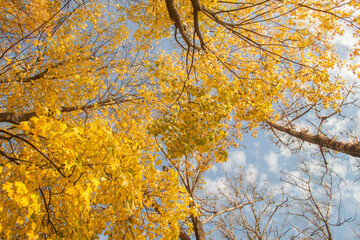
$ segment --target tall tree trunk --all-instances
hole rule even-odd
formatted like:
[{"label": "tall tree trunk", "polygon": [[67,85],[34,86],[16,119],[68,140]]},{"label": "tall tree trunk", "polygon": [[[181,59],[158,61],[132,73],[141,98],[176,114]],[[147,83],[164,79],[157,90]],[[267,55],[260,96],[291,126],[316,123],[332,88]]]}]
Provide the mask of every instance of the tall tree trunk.
[{"label": "tall tree trunk", "polygon": [[192,216],[191,218],[193,223],[194,233],[195,231],[196,240],[206,240],[206,236],[205,232],[203,228],[203,225],[200,219],[200,217],[196,216]]}]

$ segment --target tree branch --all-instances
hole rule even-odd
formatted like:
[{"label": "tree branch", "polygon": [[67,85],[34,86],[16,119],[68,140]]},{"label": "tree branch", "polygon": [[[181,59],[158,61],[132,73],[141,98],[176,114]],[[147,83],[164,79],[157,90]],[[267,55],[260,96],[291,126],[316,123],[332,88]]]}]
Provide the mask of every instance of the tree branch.
[{"label": "tree branch", "polygon": [[10,112],[2,112],[4,113],[0,113],[0,122],[5,122],[9,123],[18,124],[23,121],[27,121],[31,118],[37,115],[35,114],[37,113],[33,112],[22,114],[17,114]]},{"label": "tree branch", "polygon": [[33,76],[21,79],[11,80],[12,79],[7,79],[3,77],[4,78],[0,79],[0,83],[11,83],[12,81],[26,83],[37,80],[43,77],[48,73],[49,69],[47,67],[45,70]]},{"label": "tree branch", "polygon": [[[95,108],[97,106],[102,107],[100,106],[105,106],[123,103],[130,101],[136,100],[140,100],[139,98],[135,98],[135,99],[131,98],[127,99],[123,97],[118,97],[120,98],[108,99],[92,104],[88,104],[81,106],[66,107],[62,107],[60,108],[60,112],[64,113],[65,112],[70,112],[78,110],[87,110]],[[14,124],[18,124],[23,121],[28,121],[33,117],[37,116],[36,111],[22,114],[17,114],[10,112],[6,112],[0,113],[0,122],[5,122]]]},{"label": "tree branch", "polygon": [[238,205],[230,208],[225,209],[214,214],[209,217],[203,221],[202,220],[202,224],[206,224],[208,222],[212,219],[224,213],[238,209],[242,208],[247,205],[252,204],[261,200],[262,199],[259,199],[249,202],[241,204]]},{"label": "tree branch", "polygon": [[172,20],[174,24],[176,29],[178,29],[182,37],[188,46],[196,49],[199,50],[199,48],[198,47],[193,45],[191,42],[189,38],[186,34],[184,30],[183,25],[181,21],[180,16],[175,6],[174,1],[175,0],[165,0],[166,4],[170,19]]},{"label": "tree branch", "polygon": [[356,143],[347,143],[339,141],[335,139],[331,139],[326,136],[320,135],[313,135],[309,133],[302,131],[298,131],[294,129],[291,127],[282,126],[278,124],[268,121],[265,122],[271,127],[281,132],[286,133],[294,137],[303,141],[333,150],[339,152],[355,157],[360,157],[360,144]]}]

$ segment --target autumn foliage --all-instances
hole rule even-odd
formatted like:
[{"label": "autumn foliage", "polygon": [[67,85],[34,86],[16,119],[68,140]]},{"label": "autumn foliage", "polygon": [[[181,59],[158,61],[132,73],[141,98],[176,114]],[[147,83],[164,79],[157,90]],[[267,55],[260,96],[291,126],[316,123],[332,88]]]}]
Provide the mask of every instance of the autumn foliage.
[{"label": "autumn foliage", "polygon": [[[308,102],[321,102],[324,106],[336,109],[342,98],[341,89],[346,79],[332,76],[330,72],[345,67],[357,73],[357,66],[347,65],[337,56],[334,37],[341,35],[345,28],[352,28],[356,37],[359,33],[359,2],[304,0],[253,0],[242,3],[235,1],[190,0],[186,1],[164,0],[137,1],[1,0],[0,5],[0,142],[0,238],[57,239],[96,239],[101,233],[115,239],[172,238],[179,235],[179,225],[188,226],[186,217],[198,215],[197,206],[193,204],[192,189],[181,183],[186,177],[194,177],[196,172],[204,172],[216,162],[226,161],[229,147],[236,147],[244,129],[251,130],[264,121],[275,121],[280,117],[274,103],[290,106],[296,96]],[[352,57],[359,55],[360,43],[353,48]]]}]

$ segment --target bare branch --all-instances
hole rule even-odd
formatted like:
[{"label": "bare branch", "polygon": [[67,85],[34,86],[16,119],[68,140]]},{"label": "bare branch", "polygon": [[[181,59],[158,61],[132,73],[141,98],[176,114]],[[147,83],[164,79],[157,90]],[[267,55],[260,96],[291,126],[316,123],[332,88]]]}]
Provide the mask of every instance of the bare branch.
[{"label": "bare branch", "polygon": [[203,221],[201,222],[204,224],[208,222],[215,217],[216,217],[224,213],[232,211],[238,209],[242,208],[247,205],[249,205],[262,200],[260,197],[259,199],[249,202],[237,205],[237,206],[225,209],[218,212],[209,217]]}]

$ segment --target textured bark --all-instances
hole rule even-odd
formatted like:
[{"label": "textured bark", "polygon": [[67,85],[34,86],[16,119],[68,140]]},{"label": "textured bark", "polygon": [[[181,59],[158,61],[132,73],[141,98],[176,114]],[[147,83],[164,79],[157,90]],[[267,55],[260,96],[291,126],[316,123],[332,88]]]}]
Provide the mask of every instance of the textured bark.
[{"label": "textured bark", "polygon": [[183,228],[180,227],[180,235],[179,236],[180,240],[191,240],[191,239],[183,229]]},{"label": "textured bark", "polygon": [[328,138],[327,136],[319,135],[314,135],[307,132],[302,131],[298,131],[291,127],[284,126],[271,122],[267,121],[266,123],[272,128],[284,133],[286,133],[296,138],[309,143],[319,145],[317,146],[323,147],[339,152],[355,157],[360,157],[360,144],[356,143],[347,143],[343,142],[333,139]]},{"label": "textured bark", "polygon": [[[196,44],[192,42],[190,38],[186,33],[183,22],[181,20],[180,15],[175,5],[174,0],[165,0],[170,19],[171,19],[174,24],[176,30],[179,30],[180,33],[187,46],[195,49],[200,50],[200,49]],[[205,52],[205,43],[203,39],[202,35],[200,31],[198,16],[198,12],[202,10],[202,6],[198,0],[191,0],[191,1],[193,8],[193,16],[194,28],[195,32],[199,39],[201,45],[201,49],[204,50]],[[176,31],[175,33],[175,39],[176,37]]]},{"label": "textured bark", "polygon": [[23,121],[27,121],[31,118],[37,115],[36,114],[35,112],[32,112],[24,114],[16,114],[9,112],[3,112],[5,113],[0,113],[0,122],[5,122],[9,123],[18,124]]},{"label": "textured bark", "polygon": [[[86,111],[87,110],[93,109],[96,107],[107,106],[117,104],[125,103],[125,102],[141,100],[140,98],[133,98],[129,97],[129,99],[127,99],[123,97],[118,97],[118,98],[103,100],[105,101],[100,101],[95,104],[89,104],[82,106],[65,107],[59,108],[60,112],[70,112],[80,110]],[[14,124],[18,124],[23,121],[28,121],[33,117],[37,116],[36,112],[32,112],[21,114],[17,114],[10,112],[2,112],[4,113],[0,113],[0,123],[5,122]]]},{"label": "textured bark", "polygon": [[205,231],[204,231],[202,222],[198,216],[193,216],[191,217],[193,224],[193,226],[195,234],[196,240],[206,240],[206,236]]},{"label": "textured bark", "polygon": [[190,40],[188,36],[186,34],[182,25],[182,20],[181,22],[180,16],[175,6],[174,1],[175,0],[165,0],[166,4],[170,19],[172,20],[174,24],[176,29],[179,30],[180,33],[182,37],[188,46],[191,46],[196,47],[192,45]]}]

